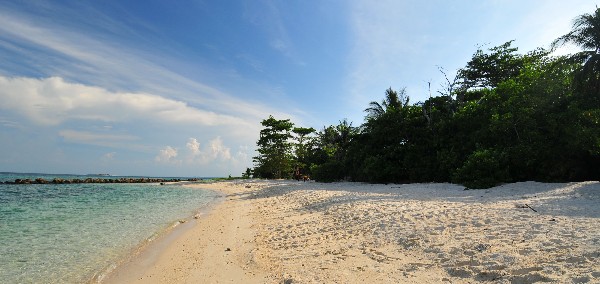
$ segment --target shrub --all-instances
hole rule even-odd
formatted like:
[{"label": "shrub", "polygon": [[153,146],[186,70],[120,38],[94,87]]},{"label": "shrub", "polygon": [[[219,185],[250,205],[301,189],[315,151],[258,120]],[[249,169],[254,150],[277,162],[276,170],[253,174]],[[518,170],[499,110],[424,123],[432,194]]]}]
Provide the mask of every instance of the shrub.
[{"label": "shrub", "polygon": [[510,178],[508,167],[504,153],[500,151],[491,149],[485,149],[483,150],[476,150],[470,155],[460,168],[458,168],[454,174],[453,182],[462,184],[468,188],[477,189],[489,188],[498,185],[499,183],[508,181]]},{"label": "shrub", "polygon": [[329,161],[325,163],[320,165],[313,165],[310,169],[312,174],[311,177],[313,180],[321,182],[332,182],[342,180],[344,177],[344,168],[341,162],[334,161]]}]

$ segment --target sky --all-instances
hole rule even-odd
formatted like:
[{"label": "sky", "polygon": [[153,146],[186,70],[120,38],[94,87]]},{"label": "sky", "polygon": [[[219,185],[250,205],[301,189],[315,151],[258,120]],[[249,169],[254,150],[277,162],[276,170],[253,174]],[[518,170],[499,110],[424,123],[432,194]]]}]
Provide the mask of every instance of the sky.
[{"label": "sky", "polygon": [[[307,1],[298,0],[188,1],[122,0],[85,1],[0,0],[0,171],[20,172],[198,177],[239,176],[246,168],[251,167],[262,120],[271,115],[278,119],[290,119],[296,126],[322,128],[346,119],[359,127],[364,121],[364,111],[369,102],[383,100],[385,88],[406,89],[411,103],[426,101],[430,93],[443,89],[445,78],[440,68],[451,78],[467,63],[477,48],[490,48],[512,40],[522,54],[539,47],[548,48],[552,41],[570,30],[574,18],[585,13],[592,13],[600,3],[588,0],[493,0],[485,1],[339,0]],[[578,50],[567,45],[556,53],[570,53]]]}]

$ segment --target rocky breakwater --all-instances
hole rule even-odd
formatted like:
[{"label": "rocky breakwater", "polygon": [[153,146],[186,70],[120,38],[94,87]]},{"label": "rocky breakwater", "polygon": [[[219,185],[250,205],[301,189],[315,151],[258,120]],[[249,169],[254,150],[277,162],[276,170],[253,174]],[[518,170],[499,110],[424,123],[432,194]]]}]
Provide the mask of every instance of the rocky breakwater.
[{"label": "rocky breakwater", "polygon": [[13,181],[7,181],[3,183],[7,184],[68,184],[91,183],[159,183],[161,184],[179,182],[183,181],[194,182],[203,180],[198,178],[180,179],[149,178],[88,178],[82,179],[78,178],[70,179],[55,178],[51,180],[47,180],[42,178],[30,179],[16,179]]}]

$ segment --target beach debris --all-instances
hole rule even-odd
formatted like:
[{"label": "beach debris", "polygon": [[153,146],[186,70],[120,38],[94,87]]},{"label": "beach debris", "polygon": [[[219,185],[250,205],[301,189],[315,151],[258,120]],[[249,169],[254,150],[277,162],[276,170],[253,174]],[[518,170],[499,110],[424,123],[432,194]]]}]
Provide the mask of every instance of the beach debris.
[{"label": "beach debris", "polygon": [[515,207],[518,208],[528,208],[535,212],[539,212],[530,206],[531,205],[525,204],[515,204]]},{"label": "beach debris", "polygon": [[226,252],[230,252],[232,250],[230,248],[226,248],[225,250]]},{"label": "beach debris", "polygon": [[527,204],[525,204],[525,206],[535,212],[539,212],[538,211],[534,209],[530,206]]},{"label": "beach debris", "polygon": [[245,188],[251,188],[251,185],[246,185]]},{"label": "beach debris", "polygon": [[480,251],[478,252],[482,252],[489,249],[492,246],[488,244],[477,244],[479,245],[475,246],[475,250]]}]

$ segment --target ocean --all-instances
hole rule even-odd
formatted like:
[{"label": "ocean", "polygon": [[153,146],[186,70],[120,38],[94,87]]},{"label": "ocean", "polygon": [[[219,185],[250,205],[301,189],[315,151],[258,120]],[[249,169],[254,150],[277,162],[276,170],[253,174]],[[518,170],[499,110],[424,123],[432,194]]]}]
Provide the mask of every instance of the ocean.
[{"label": "ocean", "polygon": [[[0,184],[0,278],[3,283],[85,283],[99,277],[125,259],[142,246],[176,225],[180,219],[188,219],[199,211],[222,197],[216,192],[183,187],[181,183],[164,185],[154,184],[103,184]],[[11,181],[28,178],[32,180],[39,177],[49,180],[56,178],[70,179],[91,177],[83,176],[0,173],[0,182]]]}]

